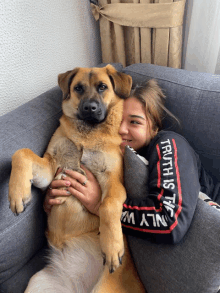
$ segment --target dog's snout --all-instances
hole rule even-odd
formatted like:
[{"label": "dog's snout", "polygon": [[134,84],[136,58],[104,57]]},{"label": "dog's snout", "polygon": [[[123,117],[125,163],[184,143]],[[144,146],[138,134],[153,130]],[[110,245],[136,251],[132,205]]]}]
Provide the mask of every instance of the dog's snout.
[{"label": "dog's snout", "polygon": [[88,113],[93,112],[93,113],[97,111],[98,110],[98,106],[96,102],[94,101],[86,101],[83,105],[83,111],[87,112]]},{"label": "dog's snout", "polygon": [[82,100],[79,106],[77,118],[91,124],[95,124],[100,123],[105,119],[107,113],[105,105],[101,102],[97,100],[93,99],[85,99],[87,100]]}]

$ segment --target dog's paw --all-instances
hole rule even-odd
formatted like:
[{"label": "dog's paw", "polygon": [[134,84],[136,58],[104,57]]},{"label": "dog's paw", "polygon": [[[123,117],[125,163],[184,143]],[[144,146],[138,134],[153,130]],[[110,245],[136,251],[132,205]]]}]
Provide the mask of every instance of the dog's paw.
[{"label": "dog's paw", "polygon": [[60,204],[61,204],[65,203],[68,198],[69,197],[58,197],[55,199],[59,200]]},{"label": "dog's paw", "polygon": [[[60,180],[67,176],[65,172],[66,168],[67,170],[68,168],[67,168],[64,167],[62,172],[55,176],[57,177],[53,178],[56,180]],[[69,168],[69,171],[70,170],[75,171],[85,176],[86,176],[86,175],[85,171],[81,168]]]},{"label": "dog's paw", "polygon": [[122,234],[117,241],[115,237],[113,237],[109,238],[106,234],[107,233],[101,233],[100,236],[100,240],[101,248],[103,256],[103,264],[108,266],[110,274],[111,273],[112,273],[122,264],[122,260],[124,253],[124,244]]},{"label": "dog's paw", "polygon": [[17,215],[23,212],[31,201],[31,182],[27,184],[16,184],[16,186],[13,186],[13,184],[9,184],[9,193],[8,197],[10,204],[10,208],[15,215]]},{"label": "dog's paw", "polygon": [[56,176],[54,179],[56,180],[60,180],[64,177],[62,176],[66,176],[64,172],[62,172],[57,175]]}]

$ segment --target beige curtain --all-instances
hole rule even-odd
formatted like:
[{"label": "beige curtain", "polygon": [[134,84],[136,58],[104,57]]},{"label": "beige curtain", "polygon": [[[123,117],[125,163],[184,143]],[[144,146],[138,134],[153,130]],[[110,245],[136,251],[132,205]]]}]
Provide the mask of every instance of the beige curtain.
[{"label": "beige curtain", "polygon": [[96,20],[99,20],[102,52],[102,61],[106,63],[119,62],[126,66],[136,63],[151,63],[163,66],[167,66],[177,68],[181,68],[182,40],[182,28],[185,4],[185,0],[99,0],[99,5],[91,4],[93,14]]}]

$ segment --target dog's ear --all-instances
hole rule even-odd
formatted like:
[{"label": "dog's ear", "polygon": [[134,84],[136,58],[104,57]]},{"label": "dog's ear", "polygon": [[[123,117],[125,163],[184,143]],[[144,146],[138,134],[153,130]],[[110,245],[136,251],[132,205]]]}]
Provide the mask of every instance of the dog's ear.
[{"label": "dog's ear", "polygon": [[68,99],[70,94],[70,86],[74,77],[77,73],[79,69],[80,68],[76,68],[74,69],[58,75],[58,84],[60,87],[63,93],[63,99]]},{"label": "dog's ear", "polygon": [[128,75],[120,72],[116,70],[113,66],[109,64],[109,65],[106,66],[107,74],[108,74],[114,89],[115,93],[121,98],[125,98],[129,97],[132,85],[132,80],[131,76]]}]

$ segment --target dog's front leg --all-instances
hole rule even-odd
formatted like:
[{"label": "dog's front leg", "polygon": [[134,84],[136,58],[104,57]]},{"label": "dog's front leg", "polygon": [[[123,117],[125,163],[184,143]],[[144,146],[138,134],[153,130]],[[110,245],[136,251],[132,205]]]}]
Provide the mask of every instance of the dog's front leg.
[{"label": "dog's front leg", "polygon": [[126,192],[124,187],[117,177],[110,179],[111,183],[110,187],[107,192],[106,196],[104,198],[99,210],[100,220],[100,242],[101,248],[103,253],[104,261],[109,268],[110,273],[114,272],[122,262],[122,258],[124,254],[124,249],[123,236],[120,218],[122,213],[123,204],[126,199]]},{"label": "dog's front leg", "polygon": [[54,172],[55,172],[52,159],[49,155],[45,155],[44,158],[41,158],[34,153],[29,149],[20,149],[13,155],[12,160],[12,169],[9,184],[9,197],[10,207],[12,211],[16,214],[23,212],[26,204],[30,202],[31,198],[31,184],[33,183],[38,187],[45,188],[49,185],[53,178]]}]

